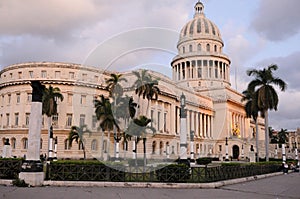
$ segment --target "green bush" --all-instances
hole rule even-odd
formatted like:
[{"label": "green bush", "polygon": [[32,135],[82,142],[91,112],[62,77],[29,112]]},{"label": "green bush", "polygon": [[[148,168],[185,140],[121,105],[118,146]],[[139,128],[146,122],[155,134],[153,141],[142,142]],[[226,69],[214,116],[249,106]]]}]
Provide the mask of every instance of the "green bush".
[{"label": "green bush", "polygon": [[22,179],[22,180],[18,178],[16,178],[16,179],[12,181],[12,183],[14,186],[21,187],[27,187],[30,185],[27,183]]},{"label": "green bush", "polygon": [[206,165],[212,162],[212,158],[208,157],[203,157],[205,158],[200,158],[196,159],[197,164],[202,165]]}]

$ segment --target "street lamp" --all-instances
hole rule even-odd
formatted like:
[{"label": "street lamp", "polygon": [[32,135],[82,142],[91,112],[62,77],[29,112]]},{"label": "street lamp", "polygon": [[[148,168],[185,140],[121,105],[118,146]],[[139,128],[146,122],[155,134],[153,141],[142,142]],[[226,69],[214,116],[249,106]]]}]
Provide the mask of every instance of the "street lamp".
[{"label": "street lamp", "polygon": [[179,163],[181,163],[185,164],[189,166],[190,165],[188,160],[187,157],[187,129],[186,116],[186,112],[185,108],[186,104],[186,98],[184,94],[182,92],[182,94],[180,97],[180,159]]},{"label": "street lamp", "polygon": [[228,139],[226,136],[225,141],[225,150],[226,154],[225,157],[225,161],[229,161],[228,150]]}]

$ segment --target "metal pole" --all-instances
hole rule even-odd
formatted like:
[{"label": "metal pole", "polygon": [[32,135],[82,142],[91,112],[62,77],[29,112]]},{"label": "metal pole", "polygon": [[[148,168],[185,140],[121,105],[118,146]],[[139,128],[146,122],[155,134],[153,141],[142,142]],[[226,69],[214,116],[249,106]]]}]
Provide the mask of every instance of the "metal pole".
[{"label": "metal pole", "polygon": [[225,143],[225,150],[226,154],[225,157],[225,161],[229,161],[228,148],[228,139],[226,136]]}]

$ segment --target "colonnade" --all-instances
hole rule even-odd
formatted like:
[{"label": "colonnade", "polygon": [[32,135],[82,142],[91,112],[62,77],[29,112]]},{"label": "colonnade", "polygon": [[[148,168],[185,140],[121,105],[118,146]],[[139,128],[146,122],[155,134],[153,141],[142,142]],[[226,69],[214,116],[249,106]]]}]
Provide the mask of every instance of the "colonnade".
[{"label": "colonnade", "polygon": [[234,112],[230,112],[231,118],[231,123],[230,121],[231,127],[231,134],[233,134],[233,132],[232,132],[234,128],[238,128],[240,132],[240,136],[243,138],[247,136],[246,134],[245,136],[246,129],[245,131],[246,123],[245,125],[246,119],[246,117],[242,114]]},{"label": "colonnade", "polygon": [[193,60],[191,61],[185,61],[177,63],[173,65],[173,79],[174,81],[203,78],[202,79],[208,78],[225,80],[229,82],[229,65],[226,63],[221,61],[211,60]]}]

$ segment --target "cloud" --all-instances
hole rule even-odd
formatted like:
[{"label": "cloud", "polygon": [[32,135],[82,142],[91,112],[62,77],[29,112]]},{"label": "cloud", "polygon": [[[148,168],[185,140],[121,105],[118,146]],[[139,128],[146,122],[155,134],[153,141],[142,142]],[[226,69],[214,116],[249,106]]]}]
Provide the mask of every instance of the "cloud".
[{"label": "cloud", "polygon": [[299,33],[300,27],[300,11],[299,13],[300,1],[298,0],[289,0],[285,1],[279,0],[261,0],[258,8],[254,18],[251,24],[257,32],[263,36],[267,39],[273,41],[277,41],[284,40],[295,35]]}]

